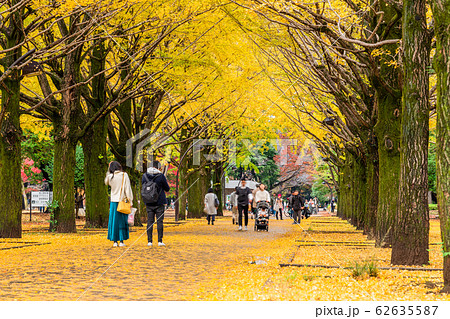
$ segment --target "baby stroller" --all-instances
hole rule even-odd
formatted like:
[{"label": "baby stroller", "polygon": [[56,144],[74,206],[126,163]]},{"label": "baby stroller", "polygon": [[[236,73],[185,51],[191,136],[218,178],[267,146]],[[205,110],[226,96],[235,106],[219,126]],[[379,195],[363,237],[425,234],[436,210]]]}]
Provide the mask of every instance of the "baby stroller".
[{"label": "baby stroller", "polygon": [[255,221],[254,230],[256,231],[263,230],[268,231],[269,226],[270,204],[264,201],[261,201],[257,203],[256,212],[257,210]]},{"label": "baby stroller", "polygon": [[305,207],[303,211],[302,210],[302,215],[303,215],[305,219],[307,219],[311,216],[311,212],[309,211],[308,207]]}]

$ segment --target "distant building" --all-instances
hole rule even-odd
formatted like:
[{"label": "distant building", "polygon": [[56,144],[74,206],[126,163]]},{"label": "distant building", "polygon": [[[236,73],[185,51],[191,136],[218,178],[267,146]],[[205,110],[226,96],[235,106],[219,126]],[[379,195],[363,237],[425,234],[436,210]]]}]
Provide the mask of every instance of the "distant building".
[{"label": "distant building", "polygon": [[[225,197],[227,202],[229,201],[229,197],[238,185],[240,185],[240,180],[230,180],[225,182]],[[253,190],[254,189],[256,188],[256,183],[258,182],[252,181],[246,181],[246,186]]]}]

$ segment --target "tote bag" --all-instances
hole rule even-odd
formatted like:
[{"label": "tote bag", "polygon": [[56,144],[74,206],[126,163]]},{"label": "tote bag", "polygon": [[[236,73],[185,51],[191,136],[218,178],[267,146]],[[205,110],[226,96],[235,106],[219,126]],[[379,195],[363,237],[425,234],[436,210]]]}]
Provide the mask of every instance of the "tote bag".
[{"label": "tote bag", "polygon": [[[124,214],[130,214],[131,212],[131,204],[128,198],[125,197],[124,199],[119,202],[118,206],[117,211]],[[124,172],[120,193],[120,194],[122,198],[122,193],[123,189],[124,179],[125,174]]]}]

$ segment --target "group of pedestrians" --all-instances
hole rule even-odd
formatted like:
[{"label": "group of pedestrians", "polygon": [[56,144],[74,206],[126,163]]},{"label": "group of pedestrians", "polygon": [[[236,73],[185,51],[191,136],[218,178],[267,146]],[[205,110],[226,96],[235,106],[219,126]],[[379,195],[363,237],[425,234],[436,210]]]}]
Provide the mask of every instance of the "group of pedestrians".
[{"label": "group of pedestrians", "polygon": [[[132,207],[133,199],[133,194],[130,179],[127,173],[123,171],[122,167],[119,162],[114,161],[109,164],[109,168],[105,180],[105,184],[111,187],[110,208],[107,239],[114,242],[113,247],[121,247],[125,246],[124,241],[129,239],[129,232],[128,215],[118,211],[119,202],[128,202]],[[147,232],[148,246],[153,246],[153,226],[156,220],[158,236],[158,246],[166,246],[163,242],[163,224],[165,209],[167,203],[166,192],[170,190],[166,177],[160,170],[161,166],[158,161],[154,161],[147,171],[142,177],[142,183],[143,195],[149,194],[142,197],[150,199],[145,201],[147,213]]]},{"label": "group of pedestrians", "polygon": [[[107,238],[114,242],[113,247],[125,247],[124,241],[129,239],[129,233],[128,214],[117,211],[121,202],[128,202],[132,207],[133,195],[130,179],[127,173],[123,171],[122,166],[117,161],[113,161],[109,164],[109,168],[105,180],[105,184],[111,187],[109,220]],[[158,245],[163,247],[164,218],[165,208],[167,204],[166,192],[170,190],[166,177],[160,170],[162,165],[155,160],[142,177],[142,196],[147,212],[147,232],[148,246],[153,246],[153,224],[157,223]],[[257,204],[261,202],[271,203],[271,197],[264,184],[257,184],[256,189],[252,191],[247,185],[247,180],[243,178],[232,194],[230,200],[233,213],[233,224],[238,223],[238,230],[248,230],[249,212],[256,214]],[[288,199],[288,207],[292,212],[293,224],[300,224],[306,202],[296,189]],[[219,205],[219,200],[211,187],[205,197],[204,201],[208,224],[213,226]],[[282,198],[280,193],[275,200],[273,206],[276,218],[282,220],[284,207]],[[313,209],[318,207],[317,198],[308,203]]]},{"label": "group of pedestrians", "polygon": [[[265,189],[265,185],[258,183],[253,191],[246,186],[246,179],[241,179],[240,184],[235,189],[235,190],[230,196],[230,201],[232,212],[232,216],[233,224],[238,223],[238,230],[248,230],[248,221],[249,209],[256,216],[257,203],[263,201],[270,203],[271,199],[269,192]],[[306,207],[304,198],[299,194],[298,190],[294,190],[288,200],[288,209],[292,210],[292,217],[295,223],[300,223],[304,211]],[[283,214],[284,206],[281,194],[278,195],[274,202],[273,207],[276,219],[283,220]],[[314,199],[315,206],[317,208],[317,199]]]},{"label": "group of pedestrians", "polygon": [[248,219],[249,213],[256,214],[257,204],[260,202],[265,202],[270,203],[271,200],[269,192],[265,189],[265,185],[258,183],[253,191],[247,186],[247,182],[245,178],[240,180],[239,185],[235,189],[230,196],[230,202],[232,213],[232,218],[233,224],[238,223],[238,230],[248,230]]}]

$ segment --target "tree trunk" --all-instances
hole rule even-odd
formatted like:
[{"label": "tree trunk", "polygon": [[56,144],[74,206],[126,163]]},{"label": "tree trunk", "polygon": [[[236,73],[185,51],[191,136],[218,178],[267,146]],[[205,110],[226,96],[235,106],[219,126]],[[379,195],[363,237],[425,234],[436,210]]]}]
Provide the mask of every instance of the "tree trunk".
[{"label": "tree trunk", "polygon": [[[178,170],[178,198],[175,198],[175,208],[179,207],[178,208],[178,212],[179,214],[178,219],[186,219],[186,215],[187,187],[186,188],[187,182],[187,176],[188,164],[189,158],[188,153],[190,146],[190,142],[182,142],[180,145],[180,155],[179,162],[177,170]],[[187,136],[187,131],[186,127],[183,127],[180,132],[180,136],[183,138]]]},{"label": "tree trunk", "polygon": [[378,149],[374,148],[372,154],[367,157],[366,178],[367,181],[365,190],[366,194],[365,210],[364,221],[364,232],[367,236],[369,240],[372,240],[375,236],[377,209],[379,198],[379,176],[378,157],[377,150]]},{"label": "tree trunk", "polygon": [[430,40],[426,24],[426,0],[404,0],[403,5],[403,47],[404,81],[403,87],[401,144],[400,165],[399,204],[397,209],[394,227],[394,238],[392,246],[391,263],[395,265],[422,265],[429,263],[429,254],[428,250],[429,240],[428,176],[427,165],[428,161],[429,109],[429,75],[427,69],[429,65]]},{"label": "tree trunk", "polygon": [[176,200],[178,201],[179,209],[179,220],[186,219],[186,212],[187,194],[186,189],[187,191],[186,183],[187,185],[186,176],[186,171],[184,167],[181,168],[179,175],[179,184],[178,197]]},{"label": "tree trunk", "polygon": [[[189,217],[196,218],[200,218],[206,215],[204,211],[204,202],[205,196],[211,184],[212,163],[207,163],[205,157],[200,153],[200,166],[194,166],[191,168],[192,172],[189,174],[187,187],[188,189],[188,207]],[[186,161],[185,165],[189,166],[189,161]],[[210,150],[206,148],[203,152]],[[197,150],[196,152],[201,152],[201,150]]]},{"label": "tree trunk", "polygon": [[[109,210],[109,204],[107,188],[104,182],[104,177],[107,166],[107,155],[106,151],[107,135],[107,126],[106,118],[102,117],[89,128],[82,139],[84,156],[84,166],[86,205],[86,223],[85,227],[104,228],[108,226]],[[92,51],[91,66],[90,73],[93,78],[91,82],[92,89],[90,99],[90,103],[87,103],[88,113],[88,117],[94,116],[104,105],[106,101],[105,78],[105,74],[100,72],[105,70],[106,54],[104,44],[102,39],[96,40]]]},{"label": "tree trunk", "polygon": [[350,164],[348,159],[346,159],[343,168],[342,166],[341,183],[340,188],[341,192],[341,196],[339,206],[341,213],[343,218],[347,220],[353,225],[353,221],[351,219],[351,209],[349,205],[351,205],[351,201],[349,199],[351,185],[350,185],[349,181],[351,173]]},{"label": "tree trunk", "polygon": [[223,189],[222,179],[224,168],[223,169],[223,164],[224,163],[220,162],[219,163],[215,163],[214,167],[213,182],[214,193],[216,194],[219,200],[219,206],[217,209],[217,215],[219,216],[223,216],[223,204],[224,206]]},{"label": "tree trunk", "polygon": [[69,138],[64,138],[59,134],[60,130],[55,127],[55,132],[57,132],[54,144],[54,152],[53,183],[53,201],[58,204],[54,211],[54,218],[56,225],[52,223],[50,227],[54,226],[57,232],[64,233],[71,233],[76,232],[75,213],[75,197],[74,186],[75,160],[76,142],[71,141]]},{"label": "tree trunk", "polygon": [[[379,78],[374,79],[373,84],[375,91],[375,102],[377,110],[377,123],[375,126],[375,133],[377,137],[378,145],[379,169],[379,197],[377,211],[375,238],[377,247],[389,247],[392,242],[392,230],[395,216],[397,209],[399,181],[400,163],[401,99],[402,99],[401,74],[401,69],[395,66],[390,64],[392,57],[399,48],[399,44],[392,44],[382,47],[392,54],[384,54],[379,56],[377,62],[379,69]],[[380,10],[385,13],[384,17],[385,21],[394,21],[393,27],[386,23],[382,25],[378,32],[381,37],[387,31],[386,39],[398,39],[402,37],[401,19],[393,6],[384,1],[380,1]],[[375,18],[373,24],[373,28],[375,28],[378,20]]]},{"label": "tree trunk", "polygon": [[84,166],[85,185],[86,205],[86,228],[104,228],[108,226],[109,208],[109,202],[107,189],[104,183],[104,179],[107,168],[106,139],[106,123],[105,119],[100,119],[86,132],[83,138]]},{"label": "tree trunk", "polygon": [[200,218],[205,216],[204,209],[204,198],[206,194],[208,185],[204,184],[206,173],[205,169],[201,168],[193,172],[189,175],[187,187],[188,187],[188,207],[189,217],[194,218]]},{"label": "tree trunk", "polygon": [[[126,100],[117,107],[118,112],[123,121],[124,122],[120,121],[120,124],[118,145],[115,146],[117,151],[122,155],[124,159],[129,155],[131,156],[136,155],[134,151],[135,151],[135,145],[133,145],[133,150],[132,154],[127,154],[126,149],[126,145],[127,141],[131,136],[127,135],[127,131],[133,133],[133,126],[131,117],[132,111],[132,105],[131,100]],[[118,159],[125,168],[126,162],[122,160]],[[136,165],[133,157],[133,165]],[[125,128],[123,124],[127,125]]]},{"label": "tree trunk", "polygon": [[[143,226],[143,223],[147,223],[147,215],[146,206],[141,199],[142,175],[142,173],[134,169],[128,169],[128,173],[130,180],[132,190],[133,194],[133,207],[138,209],[135,216],[135,226]],[[140,202],[140,207],[139,205]]]},{"label": "tree trunk", "polygon": [[[337,201],[340,204],[343,199],[343,179],[342,175],[343,175],[342,171],[342,167],[339,167],[338,172],[337,182],[338,184],[337,197],[336,195]],[[341,205],[338,205],[337,209],[336,207],[336,216],[342,219],[344,219],[344,215],[342,210]],[[331,209],[331,200],[333,199],[330,199],[330,211]]]},{"label": "tree trunk", "polygon": [[351,189],[352,193],[350,199],[353,204],[352,207],[352,214],[354,221],[354,225],[359,229],[365,229],[365,224],[367,193],[367,173],[365,164],[363,160],[359,158],[353,158],[353,172],[351,184]]},{"label": "tree trunk", "polygon": [[[22,212],[22,196],[21,173],[21,138],[22,134],[20,126],[19,102],[20,88],[20,84],[18,71],[13,71],[13,73],[1,83],[1,120],[0,160],[0,238],[20,238],[22,234],[21,218]],[[14,50],[9,59],[12,64],[20,55],[20,50]]]},{"label": "tree trunk", "polygon": [[444,280],[444,292],[450,293],[450,177],[450,77],[450,0],[436,0],[432,2],[432,7],[435,24],[436,46],[436,54],[434,58],[434,68],[437,74],[437,180],[437,193],[444,257],[444,270],[443,274]]},{"label": "tree trunk", "polygon": [[[21,238],[22,234],[21,216],[22,212],[21,157],[21,141],[22,133],[20,125],[20,71],[16,70],[12,70],[10,74],[0,83],[1,95],[0,124],[0,232],[0,238]],[[2,40],[7,45],[2,49],[12,49],[3,56],[0,62],[3,67],[3,72],[5,72],[22,56],[22,47],[18,45],[23,42],[24,35],[21,26],[23,17],[21,15],[23,8],[16,8],[15,12],[8,15],[3,16],[1,35]],[[11,7],[17,6],[20,1],[12,0],[8,6]]]},{"label": "tree trunk", "polygon": [[[56,225],[56,231],[63,233],[67,233],[76,232],[75,211],[75,201],[74,180],[76,160],[76,146],[81,137],[80,130],[83,112],[81,105],[81,94],[80,87],[76,85],[80,83],[81,53],[84,47],[81,45],[65,56],[63,75],[61,101],[60,109],[58,114],[53,114],[53,132],[55,142],[53,176],[54,194],[53,198],[57,203],[58,207],[55,210],[54,214]],[[71,32],[77,32],[79,30],[81,17],[77,15],[70,15],[69,28]],[[67,44],[72,40],[66,40]]]},{"label": "tree trunk", "polygon": [[378,144],[379,170],[379,196],[377,212],[375,238],[377,247],[389,247],[392,243],[392,237],[394,221],[397,210],[397,206],[399,195],[399,191],[400,159],[401,101],[401,93],[398,71],[394,70],[384,70],[388,67],[386,62],[382,62],[381,72],[385,75],[385,80],[387,83],[389,77],[396,76],[389,84],[393,92],[388,92],[380,85],[376,82],[376,101],[378,109],[378,117],[375,132],[377,136]]},{"label": "tree trunk", "polygon": [[392,229],[397,208],[399,183],[400,163],[400,120],[401,96],[394,97],[386,92],[378,92],[376,98],[378,102],[378,121],[376,127],[376,131],[378,143],[379,167],[379,196],[376,223],[376,229],[375,238],[377,247],[387,247],[391,245],[392,241]]},{"label": "tree trunk", "polygon": [[356,203],[354,199],[356,195],[355,195],[354,191],[355,167],[354,169],[355,162],[353,157],[351,154],[347,154],[345,164],[343,170],[342,181],[343,185],[342,186],[343,194],[342,203],[340,203],[342,206],[342,210],[344,218],[350,222],[353,226],[358,227],[358,215],[356,209]]}]

